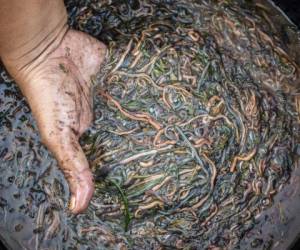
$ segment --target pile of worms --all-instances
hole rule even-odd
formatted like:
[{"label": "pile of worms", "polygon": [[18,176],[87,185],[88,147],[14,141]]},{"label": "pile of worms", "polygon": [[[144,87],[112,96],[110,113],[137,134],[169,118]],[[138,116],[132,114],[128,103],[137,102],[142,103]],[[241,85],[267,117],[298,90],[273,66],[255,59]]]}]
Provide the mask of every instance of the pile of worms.
[{"label": "pile of worms", "polygon": [[[20,246],[33,246],[37,249],[50,246],[57,249],[236,249],[245,234],[253,228],[262,211],[272,206],[274,198],[288,181],[299,157],[299,116],[300,100],[296,82],[299,77],[299,67],[285,51],[283,42],[275,35],[270,11],[258,1],[204,0],[164,0],[90,1],[73,0],[65,1],[69,15],[70,26],[88,33],[105,42],[108,48],[106,59],[94,83],[94,122],[80,140],[88,159],[95,178],[96,190],[89,207],[85,213],[77,216],[69,214],[66,208],[69,193],[67,185],[54,160],[41,145],[31,116],[25,115],[32,126],[33,135],[24,139],[24,147],[33,149],[20,154],[1,151],[1,156],[11,163],[10,176],[15,165],[22,165],[21,171],[27,170],[32,180],[25,183],[26,193],[20,195],[24,204],[21,210],[12,209],[12,201],[0,200],[1,211],[14,231],[22,232],[25,223],[33,225],[32,233],[22,234]],[[26,161],[17,161],[25,155],[29,155]],[[9,183],[18,184],[17,179],[11,179]],[[2,174],[3,181],[9,174]],[[1,166],[1,172],[9,172]]]}]

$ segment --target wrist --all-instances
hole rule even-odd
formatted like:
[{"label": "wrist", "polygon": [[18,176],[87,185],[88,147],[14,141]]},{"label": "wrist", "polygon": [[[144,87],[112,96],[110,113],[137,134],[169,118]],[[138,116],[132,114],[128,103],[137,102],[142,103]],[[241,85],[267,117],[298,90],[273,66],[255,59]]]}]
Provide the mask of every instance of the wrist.
[{"label": "wrist", "polygon": [[[23,19],[22,14],[19,15],[21,16],[17,21],[10,23],[10,18],[8,18],[4,26],[0,27],[0,32],[2,33],[2,37],[0,37],[0,56],[2,61],[12,76],[18,81],[17,79],[20,74],[25,75],[21,72],[26,71],[45,60],[47,56],[58,47],[68,29],[67,22],[67,14],[63,2],[64,1],[57,0],[55,1],[37,1],[34,9],[26,10],[31,12],[33,20],[26,23],[22,23]],[[3,14],[1,10],[0,14]]]}]

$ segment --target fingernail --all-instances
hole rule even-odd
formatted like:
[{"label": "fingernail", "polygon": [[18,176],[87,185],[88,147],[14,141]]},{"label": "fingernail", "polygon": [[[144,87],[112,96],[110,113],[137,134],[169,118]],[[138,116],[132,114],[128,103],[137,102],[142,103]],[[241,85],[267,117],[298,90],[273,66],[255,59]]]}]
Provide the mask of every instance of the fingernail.
[{"label": "fingernail", "polygon": [[69,207],[70,210],[73,210],[75,207],[75,198],[73,195],[70,200]]}]

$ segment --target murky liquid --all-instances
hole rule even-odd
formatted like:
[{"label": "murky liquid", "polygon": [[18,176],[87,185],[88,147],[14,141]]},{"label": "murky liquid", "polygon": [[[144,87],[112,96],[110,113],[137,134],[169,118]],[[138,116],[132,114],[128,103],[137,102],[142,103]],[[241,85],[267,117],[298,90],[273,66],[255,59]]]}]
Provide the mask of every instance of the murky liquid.
[{"label": "murky liquid", "polygon": [[[66,207],[69,194],[67,184],[58,168],[57,163],[40,142],[36,126],[27,104],[14,83],[2,68],[0,80],[0,141],[0,216],[1,220],[0,235],[12,249],[110,249],[129,248],[160,249],[159,235],[149,237],[153,224],[151,215],[143,219],[131,222],[128,233],[124,229],[123,201],[116,187],[101,180],[91,204],[86,213],[75,217],[68,213]],[[135,13],[136,20],[129,17],[134,15],[129,11],[137,11],[140,7],[138,1],[130,1],[125,4],[95,1],[68,1],[67,5],[70,16],[70,22],[73,26],[89,33],[111,44],[115,41],[119,47],[119,51],[125,50],[132,33],[138,32],[143,29],[142,21],[146,22],[154,8],[160,8],[163,16],[168,14],[168,5],[173,1],[156,1],[150,2],[147,10]],[[255,224],[262,220],[262,216],[253,219],[255,223],[245,230],[246,236],[234,242],[229,246],[217,239],[206,239],[206,242],[189,247],[202,249],[219,245],[236,248],[245,241],[250,243],[249,248],[259,247],[267,249],[268,245],[275,247],[281,231],[271,234],[276,236],[260,237]],[[237,57],[243,55],[247,61],[251,54],[248,50],[239,50],[239,45],[243,48],[245,40],[238,40],[239,44],[230,44],[230,40],[235,41],[231,34],[227,34],[227,43],[222,44],[223,39],[229,26],[223,25],[222,19],[216,22],[221,30],[219,38],[220,44],[226,49],[235,51]],[[110,124],[109,120],[102,120],[111,110],[111,106],[107,106],[99,95],[96,98],[96,120],[92,127],[91,136],[98,129],[104,130],[102,124]],[[281,206],[276,203],[269,211],[278,212],[278,221],[273,222],[275,227],[280,223],[288,225],[288,218],[292,218],[294,212],[288,212],[285,205]],[[299,180],[293,171],[291,180],[292,186],[287,186],[280,192],[285,192],[282,202],[286,196],[295,199],[299,196]],[[252,76],[265,82],[270,78],[271,73],[266,69],[251,72]],[[287,85],[281,86],[280,80],[274,87],[278,89],[283,88],[287,92],[296,89],[291,78],[286,80]],[[105,216],[104,207],[108,204],[116,204],[116,215]],[[208,2],[198,1],[204,11],[215,5],[217,1]],[[183,13],[181,22],[188,21],[189,15],[193,16],[202,15],[200,11],[196,13]],[[173,249],[185,247],[181,241],[173,246],[168,247]],[[124,30],[128,26],[128,34],[119,34],[116,30]],[[193,24],[205,27],[204,23],[211,21],[202,19],[203,23]],[[273,220],[264,216],[265,225]],[[290,169],[282,181],[285,185]],[[93,154],[89,154],[90,163],[94,160]],[[176,238],[179,234],[175,232],[174,242],[181,237]],[[141,231],[146,227],[150,232]],[[258,10],[252,9],[250,11],[261,11],[262,7]],[[110,175],[118,175],[117,171]],[[106,138],[99,138],[101,142]],[[138,242],[139,238],[145,241]],[[167,240],[172,242],[172,237]]]}]

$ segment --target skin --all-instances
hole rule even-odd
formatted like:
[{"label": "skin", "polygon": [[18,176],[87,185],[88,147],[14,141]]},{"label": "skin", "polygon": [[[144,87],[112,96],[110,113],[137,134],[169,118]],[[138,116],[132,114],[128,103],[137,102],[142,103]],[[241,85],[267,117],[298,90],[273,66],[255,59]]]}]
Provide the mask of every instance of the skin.
[{"label": "skin", "polygon": [[0,57],[6,68],[17,83],[28,102],[37,123],[42,141],[56,158],[63,173],[68,182],[71,193],[70,206],[71,212],[76,214],[85,211],[94,192],[93,178],[86,158],[78,142],[79,137],[87,129],[93,118],[92,110],[91,79],[98,71],[105,56],[106,48],[101,42],[81,32],[69,29],[67,25],[67,16],[63,0],[26,0],[26,5],[23,1],[15,0],[0,0]]}]

